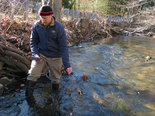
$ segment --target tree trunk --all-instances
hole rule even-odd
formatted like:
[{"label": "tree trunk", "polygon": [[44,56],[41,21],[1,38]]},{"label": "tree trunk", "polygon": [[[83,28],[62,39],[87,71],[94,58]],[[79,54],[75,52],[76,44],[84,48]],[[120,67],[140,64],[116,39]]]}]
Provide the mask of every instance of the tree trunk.
[{"label": "tree trunk", "polygon": [[42,6],[45,5],[51,5],[52,1],[53,0],[41,0],[41,4]]},{"label": "tree trunk", "polygon": [[[74,4],[76,3],[76,0],[75,0],[71,3],[70,8],[71,9],[72,9]],[[75,7],[74,5],[74,9],[77,9]]]},{"label": "tree trunk", "polygon": [[53,5],[53,0],[50,0],[49,5],[50,6],[52,7]]},{"label": "tree trunk", "polygon": [[58,20],[60,23],[61,21],[61,14],[62,4],[62,0],[54,0],[53,8],[54,10],[54,15],[57,21]]},{"label": "tree trunk", "polygon": [[29,0],[25,0],[27,1],[24,1],[24,19],[25,21],[28,17],[28,12]]}]

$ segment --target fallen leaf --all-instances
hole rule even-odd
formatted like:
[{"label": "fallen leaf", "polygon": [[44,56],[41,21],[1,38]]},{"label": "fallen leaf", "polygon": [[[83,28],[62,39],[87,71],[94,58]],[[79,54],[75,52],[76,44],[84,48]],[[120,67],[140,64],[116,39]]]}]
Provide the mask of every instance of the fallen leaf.
[{"label": "fallen leaf", "polygon": [[84,75],[81,77],[83,81],[85,81],[89,79],[89,77],[85,75]]},{"label": "fallen leaf", "polygon": [[71,91],[69,91],[68,95],[71,96]]}]

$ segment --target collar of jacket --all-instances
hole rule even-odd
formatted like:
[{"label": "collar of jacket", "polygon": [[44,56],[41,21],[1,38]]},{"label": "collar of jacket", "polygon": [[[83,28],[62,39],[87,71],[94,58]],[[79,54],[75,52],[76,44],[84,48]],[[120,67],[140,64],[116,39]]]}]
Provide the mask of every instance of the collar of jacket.
[{"label": "collar of jacket", "polygon": [[44,27],[47,28],[51,26],[54,26],[55,24],[55,17],[53,16],[50,23],[46,26],[45,26],[40,19],[39,24],[40,25]]}]

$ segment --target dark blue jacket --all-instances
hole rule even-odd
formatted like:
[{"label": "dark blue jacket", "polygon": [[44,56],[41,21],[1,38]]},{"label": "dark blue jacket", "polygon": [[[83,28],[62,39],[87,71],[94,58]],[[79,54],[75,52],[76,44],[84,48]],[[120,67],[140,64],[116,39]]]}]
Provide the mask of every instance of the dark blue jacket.
[{"label": "dark blue jacket", "polygon": [[43,54],[43,55],[51,58],[55,58],[62,57],[63,63],[65,67],[66,68],[70,67],[69,58],[68,48],[67,43],[67,39],[63,25],[54,19],[53,25],[51,24],[46,27],[43,26],[40,21],[38,21],[33,25],[32,30],[31,36],[30,39],[30,46],[32,53],[32,55],[38,54],[39,56],[39,53]]}]

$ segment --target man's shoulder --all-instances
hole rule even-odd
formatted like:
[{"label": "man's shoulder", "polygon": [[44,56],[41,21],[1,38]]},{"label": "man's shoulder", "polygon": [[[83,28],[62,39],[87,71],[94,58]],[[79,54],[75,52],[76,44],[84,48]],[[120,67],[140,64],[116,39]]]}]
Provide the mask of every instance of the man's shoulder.
[{"label": "man's shoulder", "polygon": [[58,21],[55,21],[56,30],[57,29],[64,29],[64,28],[63,24]]},{"label": "man's shoulder", "polygon": [[40,25],[40,20],[36,20],[38,21],[35,21],[33,26],[36,26]]},{"label": "man's shoulder", "polygon": [[56,20],[55,23],[55,25],[59,27],[63,27],[62,23],[60,23],[60,22]]}]

